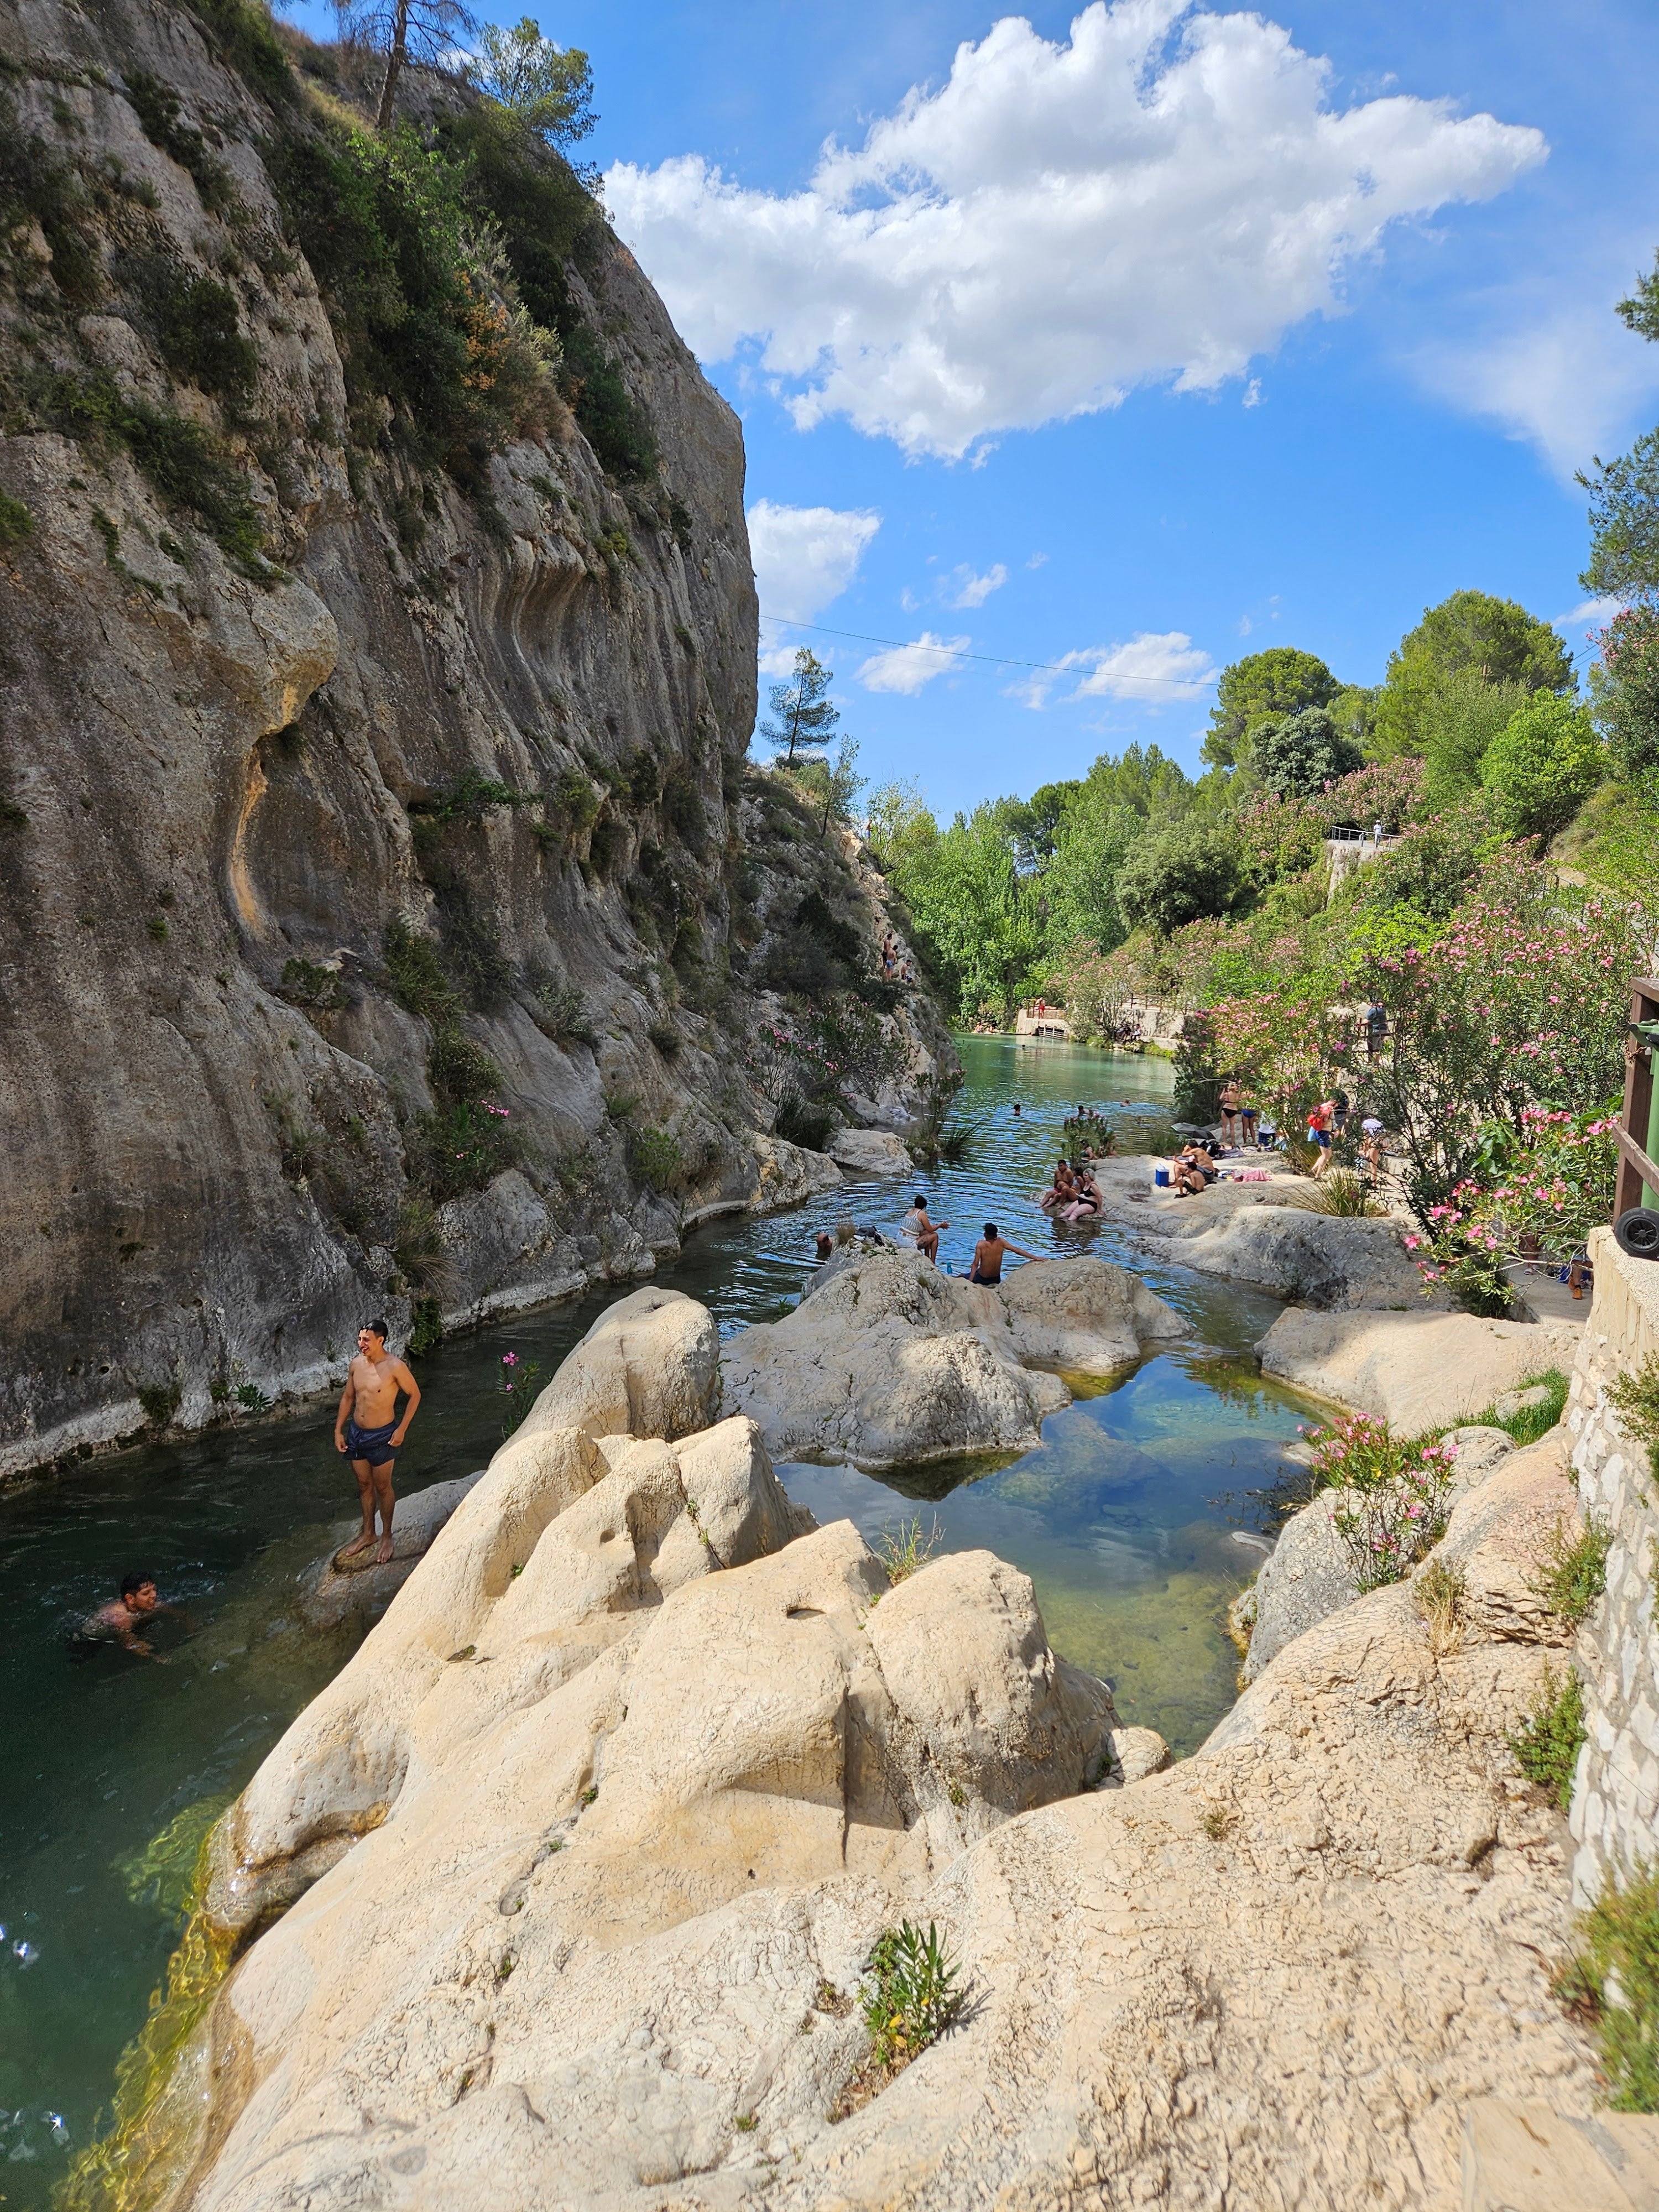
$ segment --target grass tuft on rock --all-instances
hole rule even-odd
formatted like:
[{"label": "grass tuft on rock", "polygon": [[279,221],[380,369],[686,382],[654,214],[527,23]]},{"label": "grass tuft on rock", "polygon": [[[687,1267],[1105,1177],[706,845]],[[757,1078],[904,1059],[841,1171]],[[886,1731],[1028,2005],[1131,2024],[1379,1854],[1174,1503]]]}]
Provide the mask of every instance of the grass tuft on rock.
[{"label": "grass tuft on rock", "polygon": [[1540,1571],[1533,1578],[1529,1586],[1569,1627],[1577,1628],[1606,1589],[1606,1565],[1612,1541],[1612,1528],[1589,1516],[1577,1536],[1569,1540],[1565,1522],[1558,1520],[1545,1551]]},{"label": "grass tuft on rock", "polygon": [[1510,1741],[1510,1747],[1522,1774],[1546,1790],[1553,1803],[1565,1814],[1570,1804],[1577,1756],[1586,1735],[1582,1686],[1571,1668],[1563,1680],[1547,1664],[1537,1704]]}]

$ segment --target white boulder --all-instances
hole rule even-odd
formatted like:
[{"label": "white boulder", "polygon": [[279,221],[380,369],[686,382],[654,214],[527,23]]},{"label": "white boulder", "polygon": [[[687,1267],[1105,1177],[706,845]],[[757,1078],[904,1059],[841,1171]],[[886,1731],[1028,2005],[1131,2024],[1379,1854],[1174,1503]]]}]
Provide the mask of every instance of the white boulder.
[{"label": "white boulder", "polygon": [[724,1348],[725,1405],[755,1419],[774,1458],[843,1461],[872,1468],[994,1449],[1024,1451],[1036,1443],[1042,1419],[1071,1400],[1052,1366],[1103,1374],[1135,1360],[1146,1345],[1179,1335],[1185,1324],[1127,1272],[1088,1258],[1022,1267],[997,1289],[946,1275],[915,1253],[877,1249],[829,1263],[792,1315],[738,1333]]}]

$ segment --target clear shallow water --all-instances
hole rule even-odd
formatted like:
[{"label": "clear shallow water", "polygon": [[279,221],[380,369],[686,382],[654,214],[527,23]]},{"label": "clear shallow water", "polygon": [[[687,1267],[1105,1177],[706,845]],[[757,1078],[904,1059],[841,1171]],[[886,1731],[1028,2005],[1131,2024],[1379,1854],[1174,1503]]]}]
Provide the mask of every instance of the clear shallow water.
[{"label": "clear shallow water", "polygon": [[[302,1632],[291,1616],[295,1579],[355,1512],[354,1485],[331,1447],[330,1408],[94,1461],[0,1504],[0,2192],[5,2209],[42,2207],[108,2101],[115,2063],[163,1976],[195,1842],[293,1717],[350,1654],[354,1636]],[[918,1513],[945,1550],[989,1547],[1032,1575],[1054,1647],[1113,1682],[1121,1711],[1192,1750],[1233,1700],[1236,1659],[1222,1617],[1258,1559],[1231,1536],[1270,1517],[1251,1492],[1272,1486],[1305,1407],[1255,1374],[1249,1351],[1279,1310],[1272,1299],[1148,1266],[1146,1279],[1195,1322],[1194,1341],[1048,1420],[1039,1448],[1011,1463],[983,1460],[874,1478],[842,1468],[785,1467],[781,1479],[823,1521],[848,1516],[874,1538]],[[660,1278],[708,1303],[726,1332],[772,1315],[800,1289],[816,1230],[845,1213],[895,1230],[916,1188],[951,1224],[939,1255],[962,1272],[985,1218],[1036,1252],[1086,1249],[1133,1260],[1119,1231],[1057,1229],[1031,1203],[1052,1163],[1059,1123],[1079,1103],[1110,1111],[1127,1151],[1164,1145],[1170,1107],[1166,1063],[1062,1046],[964,1038],[964,1110],[982,1129],[969,1161],[910,1183],[861,1184],[793,1214],[708,1226]],[[398,1472],[406,1491],[483,1464],[500,1438],[499,1360],[509,1348],[548,1373],[617,1292],[612,1290],[455,1341],[423,1363],[424,1402]],[[187,1616],[158,1630],[161,1666],[107,1648],[76,1659],[71,1632],[132,1565],[151,1568]]]}]

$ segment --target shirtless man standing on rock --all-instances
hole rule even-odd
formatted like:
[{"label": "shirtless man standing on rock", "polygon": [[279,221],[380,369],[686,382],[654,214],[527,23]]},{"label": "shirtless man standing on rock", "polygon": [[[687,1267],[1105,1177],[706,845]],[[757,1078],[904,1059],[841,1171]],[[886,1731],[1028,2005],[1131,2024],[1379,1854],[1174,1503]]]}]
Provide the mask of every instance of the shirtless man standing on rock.
[{"label": "shirtless man standing on rock", "polygon": [[[422,1399],[418,1384],[404,1364],[386,1351],[386,1322],[377,1318],[359,1331],[357,1356],[352,1360],[337,1415],[335,1438],[337,1451],[349,1456],[359,1489],[363,1518],[362,1534],[337,1556],[341,1563],[360,1556],[375,1543],[374,1522],[378,1504],[382,1530],[374,1555],[375,1564],[386,1564],[392,1556],[393,1479],[395,1458]],[[401,1388],[409,1400],[400,1421],[397,1418],[397,1397]]]}]

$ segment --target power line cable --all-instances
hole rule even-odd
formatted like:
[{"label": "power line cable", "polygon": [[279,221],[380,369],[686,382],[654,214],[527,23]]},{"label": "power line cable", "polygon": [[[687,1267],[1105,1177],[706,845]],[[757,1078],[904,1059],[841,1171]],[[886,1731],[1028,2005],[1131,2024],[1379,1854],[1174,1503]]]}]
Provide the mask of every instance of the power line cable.
[{"label": "power line cable", "polygon": [[[924,652],[990,665],[1078,676],[1086,672],[1081,665],[1044,664],[973,653],[962,649],[913,641],[893,640],[762,614],[760,620],[779,626],[809,630],[816,633],[914,652]],[[1214,678],[1179,679],[1164,678],[1115,670],[1110,672],[1123,683],[1149,684],[1189,691],[1207,688]]]}]

